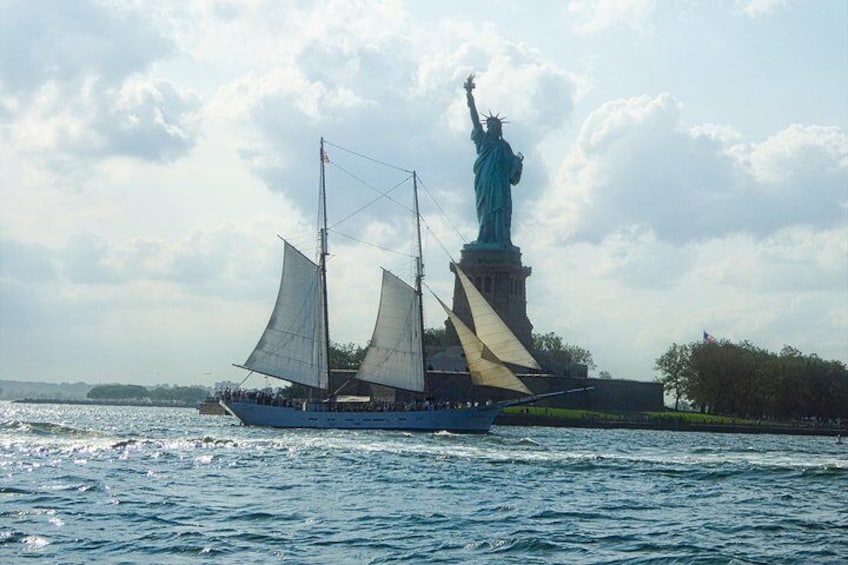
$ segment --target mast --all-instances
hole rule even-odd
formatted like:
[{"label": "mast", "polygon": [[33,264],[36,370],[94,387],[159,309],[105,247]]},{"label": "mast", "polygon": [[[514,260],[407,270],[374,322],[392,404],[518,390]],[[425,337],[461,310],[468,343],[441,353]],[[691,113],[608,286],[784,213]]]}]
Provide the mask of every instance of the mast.
[{"label": "mast", "polygon": [[328,307],[327,272],[326,265],[328,252],[327,239],[327,208],[325,184],[325,166],[327,158],[324,148],[324,139],[322,135],[320,139],[320,152],[319,156],[320,168],[319,197],[320,215],[320,253],[319,266],[321,277],[322,291],[323,321],[324,331],[327,378],[327,390],[331,389],[330,378],[331,373],[330,360],[329,318]]},{"label": "mast", "polygon": [[425,391],[427,390],[427,374],[426,353],[424,345],[424,328],[423,305],[423,298],[422,285],[424,276],[423,269],[423,255],[418,197],[417,178],[417,173],[413,170],[413,179],[414,211],[415,217],[417,249],[415,286],[415,290],[418,298],[419,316],[420,328],[419,326],[420,342],[422,356],[421,363],[423,363]]}]

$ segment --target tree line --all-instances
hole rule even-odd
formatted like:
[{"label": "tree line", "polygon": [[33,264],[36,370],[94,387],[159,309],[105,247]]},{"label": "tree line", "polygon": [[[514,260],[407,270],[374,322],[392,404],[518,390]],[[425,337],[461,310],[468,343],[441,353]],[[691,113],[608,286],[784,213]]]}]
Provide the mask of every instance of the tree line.
[{"label": "tree line", "polygon": [[786,346],[778,353],[773,353],[747,342],[735,343],[722,340],[674,344],[655,361],[655,369],[661,373],[660,381],[668,394],[675,398],[675,410],[682,399],[686,399],[702,412],[719,415],[757,419],[796,420],[811,418],[829,420],[848,417],[848,371],[844,363],[836,360],[823,360],[814,354],[806,355],[791,346]]},{"label": "tree line", "polygon": [[[553,332],[543,334],[537,333],[532,334],[532,349],[544,353],[549,359],[564,365],[575,363],[586,364],[591,370],[596,367],[591,352],[581,347],[564,342],[562,338]],[[342,344],[332,342],[330,349],[330,367],[336,369],[357,369],[364,358],[367,348],[352,343]],[[445,328],[424,328],[424,343],[425,349],[439,349],[449,345]]]},{"label": "tree line", "polygon": [[209,396],[209,390],[201,386],[159,386],[151,389],[140,385],[108,384],[94,386],[87,394],[87,398],[94,400],[125,400],[140,401],[173,402],[190,404],[200,402]]}]

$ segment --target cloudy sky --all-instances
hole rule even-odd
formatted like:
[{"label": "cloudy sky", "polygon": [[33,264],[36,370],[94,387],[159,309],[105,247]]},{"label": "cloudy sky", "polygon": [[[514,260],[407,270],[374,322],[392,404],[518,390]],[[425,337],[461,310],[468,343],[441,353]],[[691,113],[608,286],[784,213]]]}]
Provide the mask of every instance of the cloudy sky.
[{"label": "cloudy sky", "polygon": [[[715,1],[579,0],[556,2],[465,1],[20,1],[0,0],[0,378],[51,381],[205,384],[244,376],[230,364],[245,360],[265,325],[275,298],[281,262],[280,235],[314,252],[319,138],[329,139],[332,323],[333,340],[364,344],[372,332],[380,265],[409,276],[409,258],[383,250],[408,251],[409,217],[392,213],[386,200],[345,222],[347,215],[405,178],[405,173],[373,166],[360,170],[350,150],[417,172],[421,178],[428,286],[448,299],[453,288],[447,262],[477,235],[471,169],[475,155],[461,83],[476,72],[478,107],[508,116],[505,138],[525,156],[524,178],[514,190],[513,240],[534,272],[528,282],[528,312],[537,332],[553,332],[593,353],[597,367],[619,378],[652,380],[654,360],[672,344],[698,340],[703,330],[734,342],[746,340],[776,353],[786,344],[827,359],[848,360],[848,5],[842,1],[736,0]],[[427,326],[441,326],[444,316],[427,303]],[[400,205],[408,202],[405,185],[392,192]]]}]

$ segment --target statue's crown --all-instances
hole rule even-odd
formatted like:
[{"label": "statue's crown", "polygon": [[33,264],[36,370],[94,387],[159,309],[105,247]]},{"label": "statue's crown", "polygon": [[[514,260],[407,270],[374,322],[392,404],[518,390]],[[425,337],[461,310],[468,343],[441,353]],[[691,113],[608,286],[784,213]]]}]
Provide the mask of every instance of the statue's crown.
[{"label": "statue's crown", "polygon": [[496,122],[502,124],[509,123],[505,117],[502,117],[498,114],[493,114],[490,112],[484,115],[487,125],[491,123]]}]

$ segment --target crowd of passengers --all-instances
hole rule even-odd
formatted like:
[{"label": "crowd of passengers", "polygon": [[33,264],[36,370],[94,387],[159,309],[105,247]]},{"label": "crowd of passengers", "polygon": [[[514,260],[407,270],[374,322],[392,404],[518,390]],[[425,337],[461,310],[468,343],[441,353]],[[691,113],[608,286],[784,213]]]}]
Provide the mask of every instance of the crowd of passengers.
[{"label": "crowd of passengers", "polygon": [[[477,402],[451,402],[447,401],[437,402],[431,399],[392,403],[375,401],[361,402],[337,402],[332,399],[322,403],[325,411],[346,412],[395,412],[441,410],[468,407],[487,406],[492,404],[491,399],[483,403]],[[249,402],[259,404],[303,409],[308,401],[304,399],[296,399],[288,398],[279,393],[269,393],[265,391],[247,390],[238,389],[234,390],[226,389],[221,396],[224,401],[231,401]]]}]

